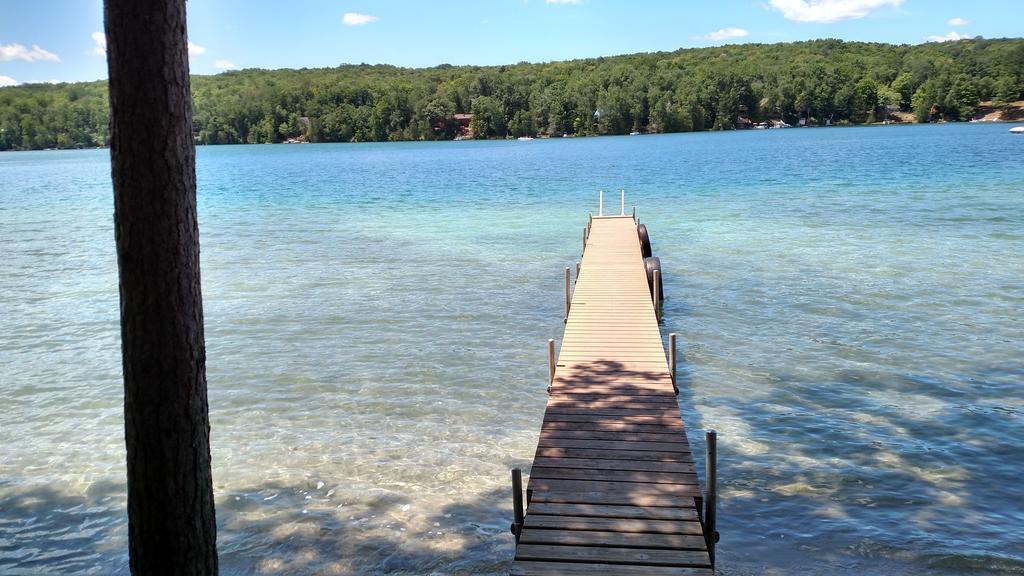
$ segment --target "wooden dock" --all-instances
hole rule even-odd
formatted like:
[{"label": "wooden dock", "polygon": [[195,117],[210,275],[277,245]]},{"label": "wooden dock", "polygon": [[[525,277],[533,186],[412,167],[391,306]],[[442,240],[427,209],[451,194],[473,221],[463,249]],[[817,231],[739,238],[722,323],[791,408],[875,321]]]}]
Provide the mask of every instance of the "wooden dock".
[{"label": "wooden dock", "polygon": [[655,575],[713,575],[713,550],[705,536],[702,495],[680,412],[641,249],[635,216],[592,217],[560,347],[527,491],[527,506],[522,524],[512,526],[518,537],[512,575],[586,574]]}]

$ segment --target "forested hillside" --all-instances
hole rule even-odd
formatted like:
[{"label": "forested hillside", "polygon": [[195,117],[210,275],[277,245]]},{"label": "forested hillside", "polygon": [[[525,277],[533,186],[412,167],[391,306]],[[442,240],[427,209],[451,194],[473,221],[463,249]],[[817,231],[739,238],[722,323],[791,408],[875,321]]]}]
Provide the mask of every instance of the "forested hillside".
[{"label": "forested hillside", "polygon": [[[882,119],[887,105],[912,113],[918,121],[969,119],[979,101],[1011,102],[1020,99],[1024,88],[1024,39],[985,40],[979,39],[908,46],[823,40],[770,45],[748,44],[538,64],[523,63],[501,67],[441,66],[425,69],[410,69],[381,65],[347,65],[325,69],[245,70],[193,78],[196,141],[203,144],[278,142],[295,136],[314,142],[452,139],[458,130],[455,114],[472,113],[472,136],[486,138],[543,134],[623,134],[631,131],[666,132],[732,129],[746,120],[782,119],[794,125],[801,117],[810,123],[864,123]],[[105,146],[108,116],[106,82],[0,87],[0,150]]]}]

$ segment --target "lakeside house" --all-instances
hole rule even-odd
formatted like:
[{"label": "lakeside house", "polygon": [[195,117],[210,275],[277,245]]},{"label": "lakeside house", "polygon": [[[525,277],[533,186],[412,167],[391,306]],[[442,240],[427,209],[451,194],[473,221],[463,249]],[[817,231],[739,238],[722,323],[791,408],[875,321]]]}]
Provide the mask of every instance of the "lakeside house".
[{"label": "lakeside house", "polygon": [[472,138],[472,131],[470,124],[473,118],[473,114],[469,113],[456,113],[453,118],[457,126],[457,139],[467,139]]},{"label": "lakeside house", "polygon": [[737,109],[737,115],[735,123],[735,129],[750,129],[754,127],[754,123],[750,118],[750,112],[748,106],[740,104]]}]

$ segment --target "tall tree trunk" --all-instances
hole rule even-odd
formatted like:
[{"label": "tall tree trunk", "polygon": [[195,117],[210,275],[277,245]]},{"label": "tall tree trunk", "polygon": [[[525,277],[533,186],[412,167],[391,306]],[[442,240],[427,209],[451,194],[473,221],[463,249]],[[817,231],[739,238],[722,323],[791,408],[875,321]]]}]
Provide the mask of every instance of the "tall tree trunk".
[{"label": "tall tree trunk", "polygon": [[110,102],[112,178],[115,197],[115,230],[120,278],[122,348],[125,400],[130,566],[134,574],[215,574],[218,568],[210,454],[204,333],[200,280],[194,149],[187,44],[185,0],[105,0]]}]

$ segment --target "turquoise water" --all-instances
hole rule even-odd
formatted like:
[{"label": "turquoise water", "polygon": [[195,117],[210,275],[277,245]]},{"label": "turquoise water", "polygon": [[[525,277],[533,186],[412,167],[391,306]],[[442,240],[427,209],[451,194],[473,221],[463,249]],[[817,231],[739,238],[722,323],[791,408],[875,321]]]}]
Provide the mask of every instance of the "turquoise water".
[{"label": "turquoise water", "polygon": [[[719,430],[721,498],[719,564],[721,574],[889,574],[1024,573],[1024,321],[1024,140],[998,124],[767,131],[534,141],[220,147],[198,149],[198,178],[218,541],[223,573],[501,573],[511,557],[509,468],[530,465],[545,401],[546,339],[561,336],[562,269],[578,259],[587,210],[596,210],[596,190],[626,188],[665,267],[665,327],[681,334],[681,405],[696,453],[703,449],[703,429]],[[107,151],[5,153],[0,161],[0,574],[121,573],[128,571],[116,268]]]}]

